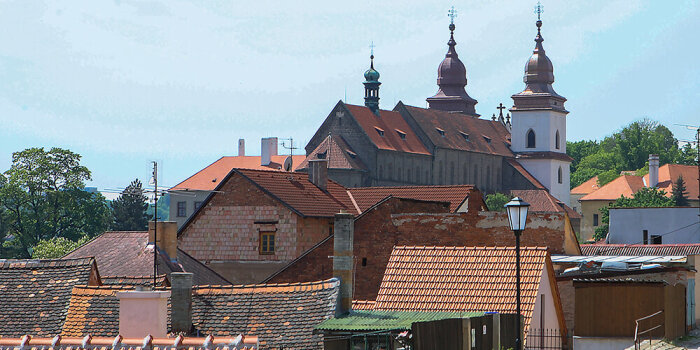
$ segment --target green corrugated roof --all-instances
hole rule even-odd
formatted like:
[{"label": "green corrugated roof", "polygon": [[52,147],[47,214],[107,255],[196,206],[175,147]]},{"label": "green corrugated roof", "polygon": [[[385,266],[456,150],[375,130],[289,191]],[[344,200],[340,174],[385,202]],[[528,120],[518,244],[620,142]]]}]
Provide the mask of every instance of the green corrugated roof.
[{"label": "green corrugated roof", "polygon": [[453,318],[466,318],[482,316],[486,313],[480,312],[425,312],[391,311],[357,310],[352,312],[348,315],[340,318],[332,318],[327,320],[316,326],[316,330],[333,330],[356,331],[389,330],[395,330],[397,329],[408,330],[414,322],[428,321],[432,321]]}]

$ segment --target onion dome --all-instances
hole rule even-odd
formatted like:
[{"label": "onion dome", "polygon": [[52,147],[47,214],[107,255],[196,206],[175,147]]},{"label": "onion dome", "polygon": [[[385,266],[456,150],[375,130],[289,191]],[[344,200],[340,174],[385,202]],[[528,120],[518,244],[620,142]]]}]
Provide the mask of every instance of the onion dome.
[{"label": "onion dome", "polygon": [[370,67],[364,74],[365,80],[364,84],[365,88],[365,106],[369,108],[374,113],[379,117],[379,86],[382,84],[378,81],[380,74],[374,69],[373,64],[374,54],[373,56],[373,52],[370,57],[371,59],[371,63]]},{"label": "onion dome", "polygon": [[525,68],[524,82],[529,85],[532,84],[551,84],[554,82],[553,67],[551,60],[547,57],[544,49],[542,43],[544,40],[541,35],[542,20],[538,20],[536,23],[538,30],[535,40],[536,44],[533,54],[528,61]]},{"label": "onion dome", "polygon": [[379,72],[376,71],[373,66],[373,60],[374,56],[372,54],[371,56],[371,65],[369,69],[364,73],[365,80],[368,82],[378,82],[380,76]]}]

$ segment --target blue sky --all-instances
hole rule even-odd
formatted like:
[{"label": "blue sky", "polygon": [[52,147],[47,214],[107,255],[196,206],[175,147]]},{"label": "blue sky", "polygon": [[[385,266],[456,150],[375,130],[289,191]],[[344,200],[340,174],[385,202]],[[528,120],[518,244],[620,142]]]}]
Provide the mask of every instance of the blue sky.
[{"label": "blue sky", "polygon": [[[123,188],[134,178],[148,179],[152,160],[161,161],[160,184],[173,185],[224,155],[236,155],[238,138],[246,138],[247,154],[259,154],[261,136],[293,137],[302,149],[337,101],[347,96],[347,103],[362,104],[362,75],[369,65],[369,42],[375,42],[375,66],[381,74],[380,107],[390,109],[399,101],[420,107],[436,90],[436,70],[446,51],[449,36],[447,10],[455,5],[457,50],[468,71],[468,93],[479,101],[477,112],[488,118],[500,102],[512,106],[511,95],[523,90],[523,68],[534,47],[535,26],[534,1],[357,1],[334,3],[323,1],[115,1],[0,1],[0,171],[9,168],[12,152],[29,147],[64,147],[83,155],[83,164],[93,171],[92,187]],[[693,138],[693,132],[673,124],[700,124],[700,48],[697,44],[700,11],[698,1],[544,1],[543,28],[544,46],[555,67],[555,90],[567,98],[569,140],[600,139],[636,119],[647,117],[663,122],[681,139]]]}]

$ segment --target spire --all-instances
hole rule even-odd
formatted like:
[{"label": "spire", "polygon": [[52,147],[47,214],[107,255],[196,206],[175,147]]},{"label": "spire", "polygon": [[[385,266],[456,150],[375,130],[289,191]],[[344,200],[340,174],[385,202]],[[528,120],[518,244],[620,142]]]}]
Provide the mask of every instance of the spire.
[{"label": "spire", "polygon": [[370,46],[371,51],[370,60],[371,58],[370,68],[364,73],[365,81],[363,84],[365,85],[365,106],[369,108],[374,113],[379,116],[379,87],[381,84],[378,80],[380,75],[374,68],[373,64],[374,56],[373,51],[374,47],[373,41]]},{"label": "spire", "polygon": [[429,104],[429,108],[447,111],[456,112],[477,116],[475,109],[477,101],[471,98],[464,89],[467,84],[466,69],[463,63],[461,62],[455,49],[456,43],[454,36],[455,27],[454,18],[458,15],[453,6],[448,12],[450,19],[450,38],[448,42],[448,50],[438,69],[438,77],[437,81],[439,88],[437,94],[427,99]]}]

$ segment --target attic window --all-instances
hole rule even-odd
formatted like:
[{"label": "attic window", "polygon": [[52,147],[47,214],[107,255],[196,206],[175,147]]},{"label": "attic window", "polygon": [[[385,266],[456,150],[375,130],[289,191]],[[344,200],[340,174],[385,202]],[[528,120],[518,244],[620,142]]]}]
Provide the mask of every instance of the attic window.
[{"label": "attic window", "polygon": [[327,154],[327,150],[325,151],[317,154],[317,159],[326,159]]},{"label": "attic window", "polygon": [[491,138],[482,135],[484,139],[487,143],[487,144],[491,144]]},{"label": "attic window", "polygon": [[380,128],[376,127],[375,128],[375,129],[379,135],[380,136],[382,136],[383,138],[384,134],[384,130]]},{"label": "attic window", "polygon": [[436,131],[441,135],[439,136],[445,137],[445,131],[443,129],[437,128],[436,127]]},{"label": "attic window", "polygon": [[399,136],[402,140],[406,140],[406,133],[403,132],[397,129],[396,130],[396,131]]},{"label": "attic window", "polygon": [[350,157],[354,159],[357,156],[356,153],[353,152],[348,150],[348,151],[345,152],[350,156]]},{"label": "attic window", "polygon": [[470,142],[469,134],[463,133],[465,132],[460,132],[460,133],[466,142]]}]

